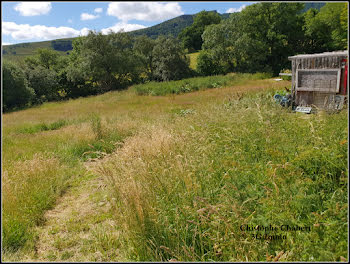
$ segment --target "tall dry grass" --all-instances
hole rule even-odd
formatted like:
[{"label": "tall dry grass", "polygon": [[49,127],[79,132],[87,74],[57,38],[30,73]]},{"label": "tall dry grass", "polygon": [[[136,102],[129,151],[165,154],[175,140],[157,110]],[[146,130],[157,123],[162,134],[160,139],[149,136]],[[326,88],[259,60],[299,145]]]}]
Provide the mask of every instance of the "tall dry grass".
[{"label": "tall dry grass", "polygon": [[65,165],[61,164],[57,158],[45,156],[41,154],[36,154],[32,159],[23,161],[17,161],[3,169],[2,180],[3,203],[2,220],[2,235],[4,250],[12,251],[24,246],[27,241],[33,242],[35,235],[32,231],[32,228],[44,222],[43,214],[46,210],[50,209],[55,202],[56,197],[60,196],[63,191],[67,188],[67,179],[72,176],[72,171],[68,169]]},{"label": "tall dry grass", "polygon": [[[108,179],[115,201],[115,219],[123,228],[123,244],[131,259],[143,261],[267,261],[275,259],[290,261],[302,260],[337,261],[347,256],[346,235],[347,211],[347,144],[347,111],[332,116],[322,113],[310,116],[294,113],[275,104],[273,100],[273,91],[257,92],[228,96],[221,103],[213,102],[195,107],[194,111],[174,112],[175,118],[165,126],[151,127],[130,139],[125,145],[101,164],[97,172]],[[245,224],[269,226],[294,225],[311,227],[311,232],[283,233],[288,239],[277,241],[259,240],[240,230],[240,226]],[[271,232],[266,235],[277,235]]]},{"label": "tall dry grass", "polygon": [[[107,241],[106,245],[118,245],[130,260],[157,261],[177,260],[188,261],[209,261],[314,260],[336,261],[347,255],[346,231],[347,213],[347,112],[331,115],[321,113],[309,116],[294,113],[275,104],[273,100],[274,91],[290,84],[286,81],[276,82],[272,80],[250,80],[243,81],[227,86],[177,95],[155,96],[137,96],[134,90],[107,93],[103,95],[57,103],[47,103],[37,108],[6,114],[3,118],[3,231],[4,248],[13,250],[24,246],[33,250],[36,239],[33,226],[43,223],[43,212],[52,206],[71,181],[78,180],[86,173],[81,165],[86,161],[104,158],[95,173],[108,181],[114,209],[114,219],[122,229],[121,241],[117,243]],[[281,243],[258,241],[238,229],[241,224],[266,225],[270,223],[277,225],[288,223],[313,226],[312,232],[291,234]],[[105,248],[107,253],[113,248]]]}]

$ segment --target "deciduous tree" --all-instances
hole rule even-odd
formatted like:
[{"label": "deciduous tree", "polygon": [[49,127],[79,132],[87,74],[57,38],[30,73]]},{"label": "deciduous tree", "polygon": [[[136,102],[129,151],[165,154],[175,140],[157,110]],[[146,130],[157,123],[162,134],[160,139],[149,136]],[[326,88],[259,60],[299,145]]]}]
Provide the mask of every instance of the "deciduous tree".
[{"label": "deciduous tree", "polygon": [[144,72],[146,72],[147,76],[149,80],[153,80],[154,65],[153,64],[153,49],[156,43],[155,40],[152,39],[146,36],[142,36],[136,38],[133,48],[134,48],[135,54],[138,58],[143,68]]},{"label": "deciduous tree", "polygon": [[204,31],[206,26],[213,24],[217,24],[220,23],[221,19],[220,15],[218,13],[211,11],[202,11],[195,16],[193,24],[191,26],[187,27],[179,34],[179,38],[182,42],[183,46],[191,52],[191,51],[200,50],[202,46],[203,41],[202,39],[202,35]]},{"label": "deciduous tree", "polygon": [[6,61],[4,61],[3,64],[3,95],[3,107],[4,111],[10,110],[16,107],[21,107],[31,103],[32,99],[34,98],[35,94],[34,90],[28,86],[28,83],[25,77],[24,73],[21,68],[14,64]]},{"label": "deciduous tree", "polygon": [[131,37],[123,32],[116,33],[112,32],[106,35],[92,31],[85,37],[81,37],[75,41],[73,41],[73,50],[71,53],[71,61],[68,70],[68,78],[74,82],[83,82],[88,85],[92,84],[98,86],[101,91],[117,90],[122,88],[131,83],[131,77],[135,68],[132,47]]},{"label": "deciduous tree", "polygon": [[156,80],[161,81],[178,80],[184,78],[189,77],[191,73],[189,66],[189,60],[186,56],[184,51],[180,44],[175,38],[171,37],[167,38],[162,36],[156,40],[156,44],[152,51],[153,55],[152,63],[154,66],[154,76]]}]

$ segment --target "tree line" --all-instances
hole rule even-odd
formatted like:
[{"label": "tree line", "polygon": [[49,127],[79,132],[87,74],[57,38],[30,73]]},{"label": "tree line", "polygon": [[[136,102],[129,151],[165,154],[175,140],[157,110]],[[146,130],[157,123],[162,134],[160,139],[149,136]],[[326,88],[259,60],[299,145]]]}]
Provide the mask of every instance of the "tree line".
[{"label": "tree line", "polygon": [[136,83],[142,83],[150,81],[162,81],[177,80],[193,76],[195,72],[189,68],[189,61],[179,41],[174,38],[162,36],[154,40],[145,36],[133,37],[123,32],[114,33],[114,31],[105,36],[100,32],[90,31],[87,36],[76,38],[73,42],[73,49],[68,56],[60,56],[58,52],[48,49],[38,49],[35,56],[27,57],[20,66],[7,61],[3,62],[3,110],[7,111],[30,105],[40,104],[46,101],[56,101],[83,96],[94,95],[113,90],[119,90]]},{"label": "tree line", "polygon": [[[163,81],[178,80],[189,77],[222,74],[230,72],[270,72],[277,75],[281,69],[290,68],[290,63],[287,59],[289,55],[347,49],[348,10],[347,3],[328,3],[319,10],[310,8],[305,14],[300,11],[305,7],[303,3],[258,3],[249,6],[239,13],[234,13],[227,19],[222,19],[218,13],[202,11],[195,16],[193,24],[182,31],[178,38],[162,36],[152,39],[146,36],[133,36],[124,32],[104,34],[100,32],[90,31],[88,35],[74,39],[72,44],[73,50],[66,56],[61,56],[55,51],[48,49],[39,49],[35,56],[27,57],[20,66],[4,60],[3,67],[3,110],[7,111],[48,101],[54,101],[83,96],[94,95],[108,91],[123,89],[133,84],[154,81]],[[190,69],[186,53],[200,49],[196,70]]]},{"label": "tree line", "polygon": [[[317,53],[338,50],[348,49],[348,8],[347,3],[328,3],[319,10],[312,8],[304,13],[300,12],[304,7],[304,3],[260,3],[248,6],[239,13],[232,14],[229,19],[223,20],[219,23],[212,23],[205,27],[201,36],[202,40],[201,50],[197,60],[197,71],[203,75],[222,74],[229,72],[270,72],[276,75],[283,69],[291,68],[288,56],[299,54]],[[185,47],[189,40],[183,37],[183,44]]]}]

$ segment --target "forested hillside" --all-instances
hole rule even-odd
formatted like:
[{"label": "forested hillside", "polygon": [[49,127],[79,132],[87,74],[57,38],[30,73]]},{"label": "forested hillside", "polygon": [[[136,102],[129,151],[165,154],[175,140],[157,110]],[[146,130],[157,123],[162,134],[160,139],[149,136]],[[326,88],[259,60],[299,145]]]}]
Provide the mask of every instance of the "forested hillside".
[{"label": "forested hillside", "polygon": [[316,3],[308,2],[309,3],[305,3],[305,7],[304,8],[301,12],[303,13],[308,11],[309,9],[314,8],[318,10],[320,10],[320,8],[322,8],[326,3],[327,2],[319,3],[321,2]]},{"label": "forested hillside", "polygon": [[181,31],[182,30],[193,23],[193,19],[194,15],[183,15],[166,21],[161,23],[154,26],[130,32],[131,35],[136,36],[145,35],[151,38],[156,38],[160,35],[171,35],[176,37]]}]

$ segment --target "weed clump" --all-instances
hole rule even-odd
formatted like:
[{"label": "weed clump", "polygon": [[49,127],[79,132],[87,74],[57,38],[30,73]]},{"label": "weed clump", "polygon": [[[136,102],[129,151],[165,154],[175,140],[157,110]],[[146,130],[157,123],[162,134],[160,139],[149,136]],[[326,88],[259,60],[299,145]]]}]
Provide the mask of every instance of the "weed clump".
[{"label": "weed clump", "polygon": [[104,134],[104,131],[102,127],[101,121],[101,117],[99,115],[95,114],[94,113],[91,117],[91,127],[96,139],[98,140],[103,138]]},{"label": "weed clump", "polygon": [[47,123],[43,122],[38,124],[33,125],[29,125],[22,127],[19,129],[18,130],[19,133],[28,134],[32,134],[37,133],[43,131],[56,130],[61,128],[69,124],[70,123],[66,120],[62,119],[59,120],[52,123]]}]

